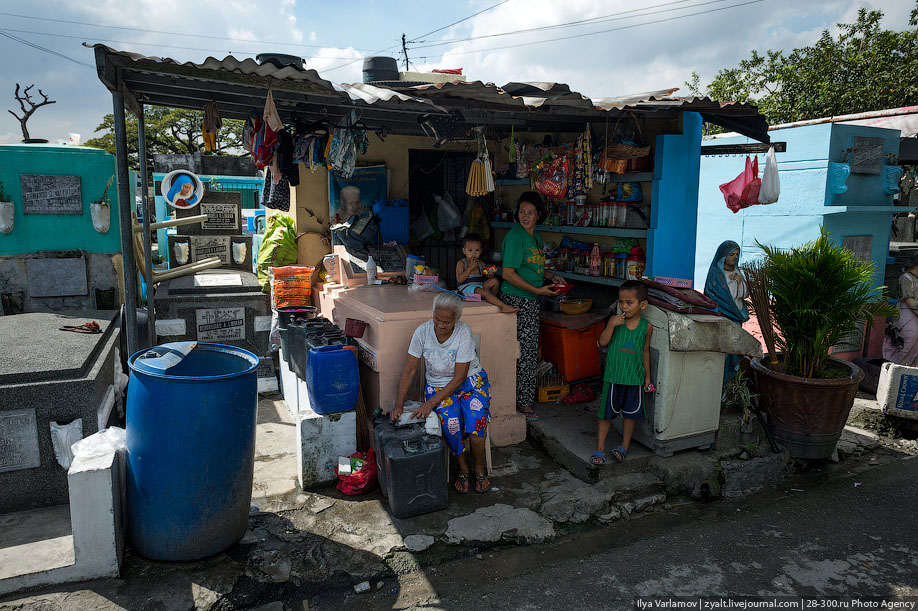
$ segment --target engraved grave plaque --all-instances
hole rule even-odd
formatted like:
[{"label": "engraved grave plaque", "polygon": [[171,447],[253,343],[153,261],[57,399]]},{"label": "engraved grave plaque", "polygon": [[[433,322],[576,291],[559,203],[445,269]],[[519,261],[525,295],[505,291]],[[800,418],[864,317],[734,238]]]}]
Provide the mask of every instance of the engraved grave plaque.
[{"label": "engraved grave plaque", "polygon": [[20,179],[23,203],[23,213],[28,214],[70,214],[79,215],[83,214],[83,210],[81,194],[81,180],[80,176],[39,175],[21,174]]},{"label": "engraved grave plaque", "polygon": [[203,230],[231,230],[239,232],[240,230],[239,205],[231,203],[202,203],[200,213],[208,215],[208,220],[201,223]]},{"label": "engraved grave plaque", "polygon": [[40,462],[35,409],[23,409],[0,412],[0,472],[11,471],[39,467]]},{"label": "engraved grave plaque", "polygon": [[856,150],[852,153],[851,160],[851,172],[857,174],[880,174],[884,161],[883,152],[884,140],[880,138],[856,136],[853,139],[853,146]]}]

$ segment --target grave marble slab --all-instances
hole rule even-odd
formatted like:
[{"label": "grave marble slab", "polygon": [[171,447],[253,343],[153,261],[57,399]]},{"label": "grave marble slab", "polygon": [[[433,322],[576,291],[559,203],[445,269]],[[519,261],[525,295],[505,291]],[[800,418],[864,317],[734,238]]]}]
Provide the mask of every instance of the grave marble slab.
[{"label": "grave marble slab", "polygon": [[37,467],[40,465],[39,451],[35,409],[19,409],[0,412],[0,472],[12,471]]},{"label": "grave marble slab", "polygon": [[86,259],[81,257],[75,258],[52,258],[31,258],[27,260],[28,287],[30,297],[55,297],[88,295],[88,284],[86,264]]}]

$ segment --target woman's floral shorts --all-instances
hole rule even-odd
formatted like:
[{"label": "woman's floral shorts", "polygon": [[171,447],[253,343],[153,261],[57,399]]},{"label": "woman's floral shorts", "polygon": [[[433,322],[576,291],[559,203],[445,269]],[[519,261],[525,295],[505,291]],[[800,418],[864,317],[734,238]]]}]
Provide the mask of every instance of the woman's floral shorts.
[{"label": "woman's floral shorts", "polygon": [[[468,435],[486,436],[488,424],[490,420],[490,386],[486,372],[483,370],[478,374],[468,377],[460,388],[442,401],[435,409],[439,417],[444,440],[454,455],[461,455],[464,450],[463,440]],[[442,389],[428,385],[425,388],[425,400],[430,399]]]}]

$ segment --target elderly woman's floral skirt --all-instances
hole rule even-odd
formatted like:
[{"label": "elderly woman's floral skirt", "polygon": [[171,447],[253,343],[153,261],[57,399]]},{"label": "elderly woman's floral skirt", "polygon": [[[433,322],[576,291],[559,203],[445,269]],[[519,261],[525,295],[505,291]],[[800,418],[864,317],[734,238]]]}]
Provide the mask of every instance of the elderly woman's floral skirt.
[{"label": "elderly woman's floral skirt", "polygon": [[[460,388],[455,391],[438,405],[435,410],[439,417],[444,440],[454,455],[461,455],[464,450],[463,440],[468,435],[487,436],[487,426],[490,421],[490,386],[486,372],[482,370],[479,374],[469,376]],[[425,388],[425,398],[427,401],[443,389],[428,385]]]}]

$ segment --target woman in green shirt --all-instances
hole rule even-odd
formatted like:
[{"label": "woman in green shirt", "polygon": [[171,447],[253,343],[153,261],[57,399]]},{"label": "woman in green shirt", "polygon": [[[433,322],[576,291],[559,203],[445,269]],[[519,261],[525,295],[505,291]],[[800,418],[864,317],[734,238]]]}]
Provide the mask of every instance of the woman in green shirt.
[{"label": "woman in green shirt", "polygon": [[541,196],[534,191],[521,194],[517,204],[515,216],[517,223],[507,234],[502,243],[502,278],[500,298],[506,303],[519,309],[517,316],[517,332],[520,354],[517,364],[516,409],[530,420],[539,419],[532,407],[535,398],[537,355],[540,326],[540,295],[553,296],[558,292],[543,283],[545,278],[555,283],[564,284],[563,278],[544,269],[545,258],[542,239],[534,229],[544,214],[544,207]]}]

